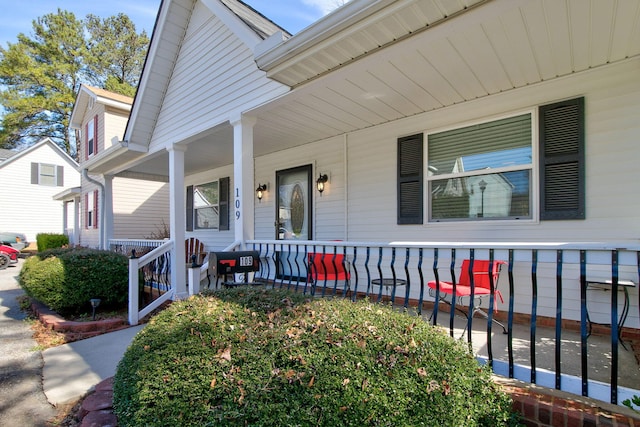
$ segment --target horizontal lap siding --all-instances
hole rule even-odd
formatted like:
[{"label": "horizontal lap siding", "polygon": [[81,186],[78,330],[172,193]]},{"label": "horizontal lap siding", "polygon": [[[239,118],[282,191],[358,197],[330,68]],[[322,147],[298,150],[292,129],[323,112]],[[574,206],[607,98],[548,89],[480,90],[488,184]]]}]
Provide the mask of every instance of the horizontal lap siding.
[{"label": "horizontal lap siding", "polygon": [[114,145],[114,142],[122,141],[124,134],[124,130],[128,121],[129,113],[128,111],[119,111],[108,107],[104,117],[104,142],[106,147],[108,148]]},{"label": "horizontal lap siding", "polygon": [[[58,151],[46,144],[40,147],[0,168],[0,180],[3,184],[0,194],[0,231],[16,232],[26,234],[27,240],[35,242],[36,234],[46,232],[63,233],[63,211],[62,202],[53,200],[53,196],[61,192],[66,188],[80,186],[80,175],[71,164],[62,157]],[[64,186],[47,186],[31,184],[31,162],[63,166],[64,176]]]},{"label": "horizontal lap siding", "polygon": [[154,133],[152,144],[152,148],[181,140],[197,134],[229,120],[229,113],[236,111],[242,111],[260,103],[263,94],[271,92],[281,86],[266,78],[263,72],[258,70],[253,59],[253,52],[236,37],[220,20],[213,16],[205,7],[198,2],[181,49]]},{"label": "horizontal lap siding", "polygon": [[169,228],[169,185],[165,183],[123,178],[114,178],[113,184],[114,238],[162,238],[158,235],[165,227]]}]

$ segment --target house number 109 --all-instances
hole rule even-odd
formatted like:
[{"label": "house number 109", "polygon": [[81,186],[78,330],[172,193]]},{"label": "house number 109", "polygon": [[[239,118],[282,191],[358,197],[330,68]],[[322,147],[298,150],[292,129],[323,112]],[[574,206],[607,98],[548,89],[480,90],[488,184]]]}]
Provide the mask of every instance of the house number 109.
[{"label": "house number 109", "polygon": [[239,220],[241,216],[240,205],[239,193],[239,189],[237,187],[235,190],[236,193],[235,208],[236,209],[235,214],[236,219]]}]

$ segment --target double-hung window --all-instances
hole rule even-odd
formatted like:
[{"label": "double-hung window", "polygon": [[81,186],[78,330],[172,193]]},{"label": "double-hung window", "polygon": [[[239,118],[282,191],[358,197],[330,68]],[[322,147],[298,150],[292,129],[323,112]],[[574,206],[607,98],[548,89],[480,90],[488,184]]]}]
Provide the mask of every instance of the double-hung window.
[{"label": "double-hung window", "polygon": [[585,149],[584,98],[576,98],[541,106],[538,108],[471,125],[467,124],[451,129],[402,137],[398,139],[398,198],[397,202],[398,224],[423,224],[425,219],[429,222],[539,219],[544,220],[568,220],[585,218],[585,178],[584,165]]},{"label": "double-hung window", "polygon": [[97,123],[98,119],[97,114],[93,119],[89,120],[85,126],[86,155],[86,159],[96,154],[98,150],[97,131]]},{"label": "double-hung window", "polygon": [[464,220],[497,219],[527,219],[532,217],[531,199],[532,189],[533,152],[532,141],[532,112],[492,121],[427,135],[427,157],[428,171],[427,176],[429,200],[429,222]]},{"label": "double-hung window", "polygon": [[215,181],[187,187],[186,214],[186,227],[187,231],[192,231],[200,229],[204,230],[208,229],[229,230],[229,178],[225,177]]},{"label": "double-hung window", "polygon": [[31,183],[33,184],[47,186],[64,186],[64,167],[62,166],[49,164],[31,162]]},{"label": "double-hung window", "polygon": [[193,197],[194,225],[196,229],[217,229],[219,222],[219,188],[218,181],[193,186]]}]

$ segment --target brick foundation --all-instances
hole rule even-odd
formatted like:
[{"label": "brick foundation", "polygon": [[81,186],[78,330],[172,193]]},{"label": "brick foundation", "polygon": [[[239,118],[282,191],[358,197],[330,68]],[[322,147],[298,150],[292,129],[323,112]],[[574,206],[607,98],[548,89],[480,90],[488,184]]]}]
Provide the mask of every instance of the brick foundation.
[{"label": "brick foundation", "polygon": [[521,422],[526,426],[537,427],[580,427],[584,426],[640,427],[640,413],[622,406],[610,404],[597,400],[579,396],[564,392],[518,381],[495,376],[494,378],[513,399],[513,410],[522,416]]}]

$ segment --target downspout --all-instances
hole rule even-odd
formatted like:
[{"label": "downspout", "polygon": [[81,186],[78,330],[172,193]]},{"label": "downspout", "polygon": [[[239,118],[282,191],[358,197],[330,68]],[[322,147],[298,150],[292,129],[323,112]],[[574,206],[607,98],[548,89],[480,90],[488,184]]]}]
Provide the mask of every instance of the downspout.
[{"label": "downspout", "polygon": [[104,210],[105,202],[105,188],[103,184],[96,180],[92,178],[88,175],[88,171],[85,167],[82,172],[83,172],[83,177],[90,182],[96,185],[100,188],[100,206],[94,207],[99,209],[100,216],[99,238],[98,245],[100,249],[105,249],[103,246],[103,235],[104,231],[105,209]]}]

